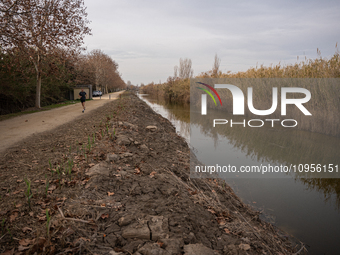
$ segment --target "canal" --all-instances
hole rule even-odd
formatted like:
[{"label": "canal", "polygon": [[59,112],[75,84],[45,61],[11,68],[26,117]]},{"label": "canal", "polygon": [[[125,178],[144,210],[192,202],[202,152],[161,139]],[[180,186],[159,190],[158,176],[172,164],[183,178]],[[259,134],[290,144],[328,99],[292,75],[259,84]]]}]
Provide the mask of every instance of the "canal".
[{"label": "canal", "polygon": [[[339,242],[340,234],[340,179],[320,178],[306,178],[298,173],[286,175],[282,178],[227,178],[226,181],[240,198],[255,209],[261,212],[261,217],[306,244],[309,254],[340,254]],[[179,134],[185,138],[199,160],[204,164],[211,164],[212,155],[223,152],[228,157],[241,162],[268,164],[282,163],[297,164],[301,162],[311,162],[340,164],[340,139],[321,134],[298,130],[286,133],[279,129],[265,129],[253,131],[249,128],[236,132],[229,129],[220,129],[213,131],[199,122],[195,123],[195,119],[192,115],[190,124],[190,107],[167,104],[163,101],[152,98],[147,95],[138,95],[155,111],[171,121]],[[196,139],[190,143],[190,128],[195,134]]]}]

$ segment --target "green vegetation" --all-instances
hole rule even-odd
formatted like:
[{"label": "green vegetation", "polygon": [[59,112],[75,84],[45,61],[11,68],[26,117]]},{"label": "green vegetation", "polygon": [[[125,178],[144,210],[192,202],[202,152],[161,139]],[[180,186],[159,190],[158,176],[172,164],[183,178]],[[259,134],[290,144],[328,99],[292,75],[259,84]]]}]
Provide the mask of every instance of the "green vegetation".
[{"label": "green vegetation", "polygon": [[55,171],[58,176],[58,179],[60,179],[61,173],[61,169],[60,165],[58,165]]},{"label": "green vegetation", "polygon": [[11,241],[13,241],[13,236],[9,228],[7,228],[7,232],[8,232],[11,238]]},{"label": "green vegetation", "polygon": [[49,181],[47,177],[46,179],[45,191],[45,195],[47,198],[49,186]]},{"label": "green vegetation", "polygon": [[32,191],[31,190],[31,181],[29,181],[29,180],[25,178],[24,180],[26,184],[26,188],[25,195],[26,196],[29,208],[30,210],[31,208],[31,199],[33,195]]},{"label": "green vegetation", "polygon": [[49,166],[50,170],[52,170],[52,166],[50,158],[48,164],[49,162]]},{"label": "green vegetation", "polygon": [[0,115],[0,121],[24,115],[34,113],[41,111],[45,111],[61,107],[74,104],[78,102],[74,100],[68,100],[63,102],[55,104],[42,107],[40,109],[28,110],[20,112],[12,113],[4,115]]},{"label": "green vegetation", "polygon": [[48,209],[46,209],[46,215],[47,223],[46,221],[47,236],[49,237],[50,222],[51,218],[49,214]]}]

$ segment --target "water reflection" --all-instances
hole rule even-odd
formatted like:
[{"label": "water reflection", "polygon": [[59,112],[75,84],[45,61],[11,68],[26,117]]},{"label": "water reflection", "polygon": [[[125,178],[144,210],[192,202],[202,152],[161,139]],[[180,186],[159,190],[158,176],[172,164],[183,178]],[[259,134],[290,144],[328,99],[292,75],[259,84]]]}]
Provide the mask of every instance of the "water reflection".
[{"label": "water reflection", "polygon": [[153,98],[143,94],[139,94],[139,97],[143,99],[149,106],[164,117],[171,121],[172,124],[176,127],[176,131],[181,134],[181,136],[185,138],[188,144],[190,140],[190,106],[185,106],[173,104],[169,104],[162,100],[157,98]]},{"label": "water reflection", "polygon": [[[202,87],[198,82],[209,84],[214,87],[214,84],[224,85],[229,84],[237,85],[236,89],[240,94],[234,98],[242,101],[242,95],[247,95],[247,99],[250,99],[254,107],[259,110],[270,109],[273,104],[275,111],[269,115],[266,114],[267,119],[278,119],[282,118],[282,105],[278,104],[275,109],[274,99],[283,101],[281,99],[282,94],[281,89],[294,89],[298,88],[306,90],[295,93],[288,93],[287,99],[300,98],[304,97],[306,91],[311,92],[311,100],[302,104],[312,115],[306,117],[307,112],[302,113],[302,111],[291,104],[284,108],[288,111],[284,115],[286,119],[295,119],[298,123],[298,129],[330,135],[340,138],[340,117],[339,113],[340,109],[340,103],[339,99],[340,89],[340,79],[327,78],[323,79],[289,78],[225,78],[216,79],[198,78],[196,79],[191,79],[190,86],[190,101],[191,106],[201,106],[201,101],[202,91],[196,88],[197,86]],[[218,109],[224,112],[230,112],[234,107],[235,102],[229,89],[216,88],[216,90],[221,99],[221,105],[217,104],[215,106],[213,100],[207,100],[208,115],[211,109]],[[256,118],[261,114],[254,115],[245,106],[244,112],[245,116]],[[277,90],[277,96],[273,98],[274,93],[272,92],[275,87]],[[252,88],[251,99],[248,93],[248,88]],[[249,105],[248,101],[244,100],[244,105]],[[243,104],[239,102],[241,107]]]},{"label": "water reflection", "polygon": [[[265,219],[310,245],[309,250],[311,254],[338,254],[338,239],[340,235],[340,223],[339,219],[340,205],[340,179],[312,178],[304,178],[303,174],[297,173],[285,179],[228,179],[227,182],[232,186],[234,190],[243,200],[262,212]],[[242,153],[245,158],[250,157],[253,161],[266,162],[279,162],[287,164],[297,164],[305,162],[325,164],[330,163],[339,164],[340,139],[333,137],[304,131],[294,130],[287,131],[282,128],[264,128],[254,129],[250,128],[234,129],[227,129],[222,127],[212,128],[211,119],[204,119],[204,124],[199,112],[190,114],[189,107],[174,105],[169,105],[164,102],[149,98],[145,100],[159,113],[170,120],[176,127],[177,131],[189,141],[190,131],[197,132],[201,135],[199,141],[192,141],[191,146],[195,143],[197,155],[200,155],[200,147],[209,147],[213,151],[228,142],[228,154],[237,157]],[[209,108],[209,117],[214,118],[214,112]],[[200,159],[204,164],[206,159],[202,154]],[[190,127],[190,116],[193,125]]]},{"label": "water reflection", "polygon": [[[324,164],[328,167],[330,163],[334,165],[340,165],[339,151],[340,147],[340,139],[335,137],[293,129],[283,128],[279,126],[274,128],[270,127],[252,128],[247,126],[230,128],[228,125],[217,125],[213,127],[213,120],[217,119],[221,116],[220,112],[209,109],[209,115],[202,117],[199,111],[191,111],[191,123],[194,128],[199,126],[201,134],[193,132],[191,138],[194,138],[192,144],[203,149],[206,145],[200,144],[199,140],[202,134],[214,140],[216,154],[223,147],[222,143],[227,143],[235,149],[239,150],[240,154],[244,154],[255,162],[265,163],[266,162],[289,165],[309,164],[313,163],[321,165],[322,173],[301,172],[297,171],[293,177],[296,178],[319,177],[327,178],[328,177],[340,177],[340,173],[336,174],[334,169],[333,173],[324,173]],[[235,121],[240,122],[245,118],[241,117],[237,118],[235,116],[224,114],[226,119],[232,119]],[[212,153],[209,158],[217,159]],[[307,183],[318,183],[316,181]]]},{"label": "water reflection", "polygon": [[[280,127],[274,128],[252,128],[248,127],[242,128],[228,128],[221,126],[212,127],[211,123],[214,118],[220,114],[216,111],[209,109],[209,114],[203,119],[199,111],[195,112],[190,115],[190,106],[168,104],[164,101],[148,97],[144,97],[153,108],[159,111],[164,115],[176,126],[176,130],[189,141],[190,133],[190,116],[191,118],[191,124],[199,128],[202,136],[213,138],[215,149],[223,137],[228,139],[233,148],[241,151],[247,156],[261,162],[266,162],[290,164],[312,163],[312,162],[324,165],[331,163],[340,165],[340,139],[335,137],[298,130],[286,130]],[[332,194],[336,194],[336,204],[339,209],[340,203],[340,179],[320,178],[302,178],[309,176],[304,173],[297,172],[293,177],[304,183],[307,189],[314,189],[319,192],[323,193],[326,200],[330,198]],[[203,138],[203,147],[207,141]],[[231,116],[226,116],[226,119],[231,118]],[[199,151],[198,145],[195,149]],[[161,104],[162,108],[158,108]],[[233,116],[236,121],[239,121]]]}]

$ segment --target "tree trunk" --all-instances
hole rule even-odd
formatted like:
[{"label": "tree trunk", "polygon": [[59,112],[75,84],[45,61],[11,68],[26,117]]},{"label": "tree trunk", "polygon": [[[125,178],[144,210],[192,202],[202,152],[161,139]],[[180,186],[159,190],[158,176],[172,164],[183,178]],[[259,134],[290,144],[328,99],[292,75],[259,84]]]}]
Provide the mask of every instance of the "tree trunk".
[{"label": "tree trunk", "polygon": [[40,108],[41,108],[40,104],[41,94],[41,63],[40,55],[38,53],[38,59],[36,67],[37,75],[36,93],[35,107]]},{"label": "tree trunk", "polygon": [[40,104],[41,92],[41,75],[40,70],[37,75],[37,81],[36,90],[36,94],[35,107],[40,108],[41,108]]}]

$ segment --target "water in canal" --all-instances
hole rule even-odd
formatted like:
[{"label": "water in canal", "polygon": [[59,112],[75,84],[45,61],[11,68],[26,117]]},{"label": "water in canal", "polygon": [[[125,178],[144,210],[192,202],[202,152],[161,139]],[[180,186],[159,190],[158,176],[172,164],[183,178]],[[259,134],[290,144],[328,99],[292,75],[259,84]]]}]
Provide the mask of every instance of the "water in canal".
[{"label": "water in canal", "polygon": [[[262,212],[262,217],[306,244],[310,254],[340,254],[339,240],[340,236],[340,179],[304,179],[298,174],[291,174],[286,178],[253,178],[249,179],[232,178],[226,180],[242,200]],[[194,150],[197,157],[203,164],[209,164],[210,155],[202,152],[202,147],[211,148],[211,152],[224,151],[229,157],[238,158],[240,162],[249,161],[260,161],[265,163],[280,162],[292,163],[307,162],[330,163],[339,164],[340,158],[340,139],[333,137],[305,131],[295,131],[288,134],[274,130],[264,129],[255,133],[249,130],[237,132],[221,131],[214,134],[197,122],[192,132],[199,132],[199,139],[195,139],[190,145]],[[178,133],[184,137],[189,144],[190,136],[190,108],[177,105],[171,105],[145,95],[139,96],[157,112],[172,122]]]}]

